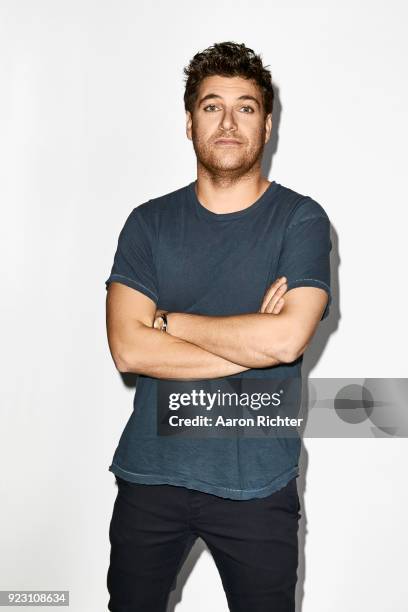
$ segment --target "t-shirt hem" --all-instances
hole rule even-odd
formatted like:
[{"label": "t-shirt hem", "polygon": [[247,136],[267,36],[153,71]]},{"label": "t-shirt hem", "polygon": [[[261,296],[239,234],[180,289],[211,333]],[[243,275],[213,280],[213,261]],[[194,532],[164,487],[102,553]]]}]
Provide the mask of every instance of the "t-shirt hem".
[{"label": "t-shirt hem", "polygon": [[234,489],[208,483],[185,477],[181,475],[168,476],[164,475],[143,474],[131,472],[122,468],[117,463],[112,463],[109,467],[109,471],[123,479],[132,482],[143,484],[164,484],[180,486],[219,496],[236,500],[244,500],[265,497],[286,486],[291,479],[299,475],[299,470],[298,466],[294,466],[266,485],[260,488],[254,489]]}]

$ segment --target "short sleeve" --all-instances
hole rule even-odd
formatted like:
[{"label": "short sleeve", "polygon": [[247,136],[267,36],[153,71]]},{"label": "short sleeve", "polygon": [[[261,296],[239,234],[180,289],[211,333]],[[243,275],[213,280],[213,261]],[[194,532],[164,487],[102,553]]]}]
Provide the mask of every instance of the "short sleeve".
[{"label": "short sleeve", "polygon": [[330,281],[330,253],[332,246],[330,235],[330,220],[322,207],[316,202],[307,196],[297,208],[291,218],[286,230],[280,255],[276,277],[285,276],[288,282],[288,290],[299,286],[312,286],[324,289],[328,294],[328,302],[320,320],[325,319],[328,315],[332,299]]},{"label": "short sleeve", "polygon": [[110,282],[115,281],[124,284],[141,292],[156,302],[158,302],[158,291],[152,244],[153,237],[149,232],[141,213],[137,206],[129,215],[119,235],[116,252],[110,274],[105,282],[106,290]]}]

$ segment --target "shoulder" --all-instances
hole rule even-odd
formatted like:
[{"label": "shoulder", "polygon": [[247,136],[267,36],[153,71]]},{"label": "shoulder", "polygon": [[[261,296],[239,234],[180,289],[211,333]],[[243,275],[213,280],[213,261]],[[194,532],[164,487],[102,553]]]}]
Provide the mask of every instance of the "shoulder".
[{"label": "shoulder", "polygon": [[170,220],[175,218],[180,210],[185,204],[187,200],[187,191],[189,186],[187,185],[170,192],[152,198],[134,207],[129,216],[130,223],[138,223],[145,226],[154,233],[158,232],[162,219],[166,222],[170,222]]},{"label": "shoulder", "polygon": [[162,195],[154,197],[135,206],[128,212],[126,220],[122,230],[123,233],[128,233],[132,235],[141,234],[148,234],[153,239],[157,237],[159,233],[160,226],[164,217],[164,222],[167,223],[176,216],[177,212],[186,200],[186,196],[188,185]]},{"label": "shoulder", "polygon": [[309,195],[296,191],[284,185],[279,184],[280,190],[280,197],[285,204],[287,225],[291,226],[300,222],[315,218],[325,218],[329,223],[329,217],[324,207],[315,199]]},{"label": "shoulder", "polygon": [[170,210],[173,211],[183,203],[187,195],[188,185],[186,185],[170,192],[152,198],[136,207],[133,212],[138,210],[140,214],[147,218],[155,215],[162,214]]}]

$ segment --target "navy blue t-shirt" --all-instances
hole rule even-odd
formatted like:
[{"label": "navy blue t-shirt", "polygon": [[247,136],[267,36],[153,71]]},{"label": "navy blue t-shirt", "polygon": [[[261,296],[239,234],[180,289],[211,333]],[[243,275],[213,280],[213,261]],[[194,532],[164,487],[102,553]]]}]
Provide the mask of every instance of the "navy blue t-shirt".
[{"label": "navy blue t-shirt", "polygon": [[[322,318],[327,317],[331,301],[330,282],[330,221],[323,207],[310,197],[302,195],[274,181],[252,205],[236,212],[217,214],[204,207],[197,198],[194,181],[186,186],[137,206],[129,215],[120,233],[113,265],[106,286],[112,281],[120,282],[150,297],[158,307],[170,311],[211,315],[233,315],[258,312],[266,290],[278,276],[287,276],[289,290],[303,285],[323,288],[329,294],[329,301]],[[283,487],[299,473],[300,436],[282,438],[238,437],[191,439],[161,436],[157,432],[157,389],[158,379],[143,375],[138,375],[133,410],[121,436],[109,470],[121,478],[137,483],[178,485],[228,498],[240,500],[266,496]],[[301,376],[302,357],[292,363],[251,370],[232,375],[236,378],[289,378]]]}]

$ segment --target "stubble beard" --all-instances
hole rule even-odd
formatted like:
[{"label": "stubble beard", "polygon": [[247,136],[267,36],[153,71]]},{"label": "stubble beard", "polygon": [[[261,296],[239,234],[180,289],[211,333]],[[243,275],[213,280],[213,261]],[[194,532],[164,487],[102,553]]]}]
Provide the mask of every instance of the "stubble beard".
[{"label": "stubble beard", "polygon": [[245,176],[248,178],[260,167],[264,149],[265,128],[260,131],[258,140],[249,147],[244,144],[236,148],[231,147],[231,150],[206,142],[199,137],[193,127],[192,132],[192,140],[194,149],[197,159],[197,165],[213,182],[227,184],[237,181]]}]

